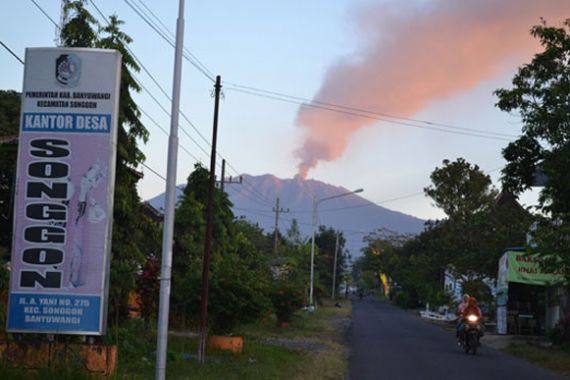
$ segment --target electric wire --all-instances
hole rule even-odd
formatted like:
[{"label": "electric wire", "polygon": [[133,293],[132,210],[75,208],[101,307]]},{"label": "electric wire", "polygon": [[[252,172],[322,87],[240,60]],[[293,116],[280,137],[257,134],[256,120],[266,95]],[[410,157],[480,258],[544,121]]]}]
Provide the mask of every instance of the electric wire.
[{"label": "electric wire", "polygon": [[493,140],[506,141],[512,141],[512,139],[489,135],[480,134],[483,132],[477,133],[448,129],[442,127],[424,126],[396,120],[391,120],[378,116],[335,108],[314,103],[308,103],[272,95],[264,94],[238,88],[228,88],[228,90],[279,101],[294,104],[303,107],[321,109],[337,113],[379,121],[383,121],[388,123],[428,130],[436,131],[453,134],[475,137]]},{"label": "electric wire", "polygon": [[154,174],[165,181],[166,181],[166,178],[155,170],[153,169],[143,162],[141,165],[146,168]]},{"label": "electric wire", "polygon": [[[125,47],[127,50],[133,57],[139,66],[141,66],[161,91],[167,96],[169,96],[162,87],[136,56],[126,45]],[[157,104],[169,117],[171,115],[156,98],[142,83],[133,73],[133,79]],[[60,27],[45,11],[42,7],[33,0],[31,0],[36,6],[54,25],[58,30]],[[102,12],[94,2],[93,0],[89,0],[96,10],[105,21],[109,25],[109,20]],[[179,145],[185,153],[186,153],[191,157],[198,162],[203,162],[187,150],[180,142]],[[165,132],[162,127],[143,110],[139,108],[140,111],[156,125]],[[203,148],[186,132],[187,136],[201,149]],[[180,129],[185,132],[183,128]]]},{"label": "electric wire", "polygon": [[[170,102],[172,102],[172,98],[159,83],[142,62],[128,46],[124,46],[133,57],[138,65],[143,69],[160,91],[168,100]],[[179,114],[202,139],[207,145],[212,146],[207,139],[202,134],[190,119],[186,116],[182,110],[179,110]],[[134,74],[133,76],[137,82],[163,111],[170,117],[170,113],[146,87],[142,84],[140,80],[136,80],[136,76]],[[179,123],[181,132],[193,141],[197,145],[200,150],[208,156],[209,154]],[[93,0],[89,0],[99,14],[108,24],[109,22],[107,18]]]},{"label": "electric wire", "polygon": [[229,82],[223,82],[226,84],[231,86],[235,89],[242,89],[262,94],[266,94],[289,99],[304,103],[310,103],[323,106],[341,109],[354,112],[373,115],[418,123],[445,128],[461,130],[467,132],[480,133],[498,136],[501,137],[513,138],[518,136],[499,132],[468,128],[450,124],[439,123],[426,120],[412,118],[394,115],[382,112],[374,111],[357,107],[348,106],[335,103],[326,102],[313,99],[313,100],[296,96],[294,96],[274,91],[266,90],[255,87]]},{"label": "electric wire", "polygon": [[22,64],[24,64],[24,61],[15,53],[3,42],[0,39],[0,44],[14,57]]},{"label": "electric wire", "polygon": [[42,7],[34,0],[30,0],[49,20],[59,29],[59,27],[58,23],[56,23]]},{"label": "electric wire", "polygon": [[[168,137],[169,135],[168,131],[165,129],[154,119],[145,111],[141,108],[139,109],[141,113],[146,117],[154,124]],[[190,152],[186,147],[179,142],[179,148],[180,148],[187,154],[197,162],[202,163],[203,161]]]},{"label": "electric wire", "polygon": [[[150,14],[162,27],[164,31],[170,35],[173,40],[175,40],[175,34],[169,30],[169,29],[156,15],[142,0],[138,0],[139,2]],[[202,63],[200,59],[196,56],[185,46],[183,46],[183,50],[196,62],[194,63],[198,64],[211,78],[208,79],[212,79],[216,76],[208,69],[208,67]]]},{"label": "electric wire", "polygon": [[[161,31],[159,27],[151,20],[150,20],[148,15],[144,14],[144,12],[137,4],[132,3],[128,0],[123,0],[142,20],[164,40],[172,47],[175,48],[175,38],[170,38],[166,36],[164,31]],[[215,82],[214,76],[200,61],[192,54],[187,49],[183,47],[184,52],[183,57],[193,66],[199,71],[208,79],[213,82]],[[165,26],[161,23],[165,29],[168,34],[173,35]],[[149,9],[143,4],[147,10]],[[158,18],[153,14],[155,18],[159,19]]]}]

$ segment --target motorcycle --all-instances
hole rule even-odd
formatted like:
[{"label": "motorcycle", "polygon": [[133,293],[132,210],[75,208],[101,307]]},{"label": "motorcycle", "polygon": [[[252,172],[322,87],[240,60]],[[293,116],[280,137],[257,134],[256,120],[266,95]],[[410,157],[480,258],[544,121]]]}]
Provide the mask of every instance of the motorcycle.
[{"label": "motorcycle", "polygon": [[466,317],[464,321],[465,325],[464,330],[460,337],[460,344],[467,355],[471,351],[473,355],[476,355],[478,347],[480,346],[481,329],[478,316],[471,314]]}]

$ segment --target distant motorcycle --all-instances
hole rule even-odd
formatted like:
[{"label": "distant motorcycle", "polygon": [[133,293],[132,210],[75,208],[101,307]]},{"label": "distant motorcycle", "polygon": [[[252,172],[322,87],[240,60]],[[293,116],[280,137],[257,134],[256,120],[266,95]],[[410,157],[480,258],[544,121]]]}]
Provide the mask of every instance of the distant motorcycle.
[{"label": "distant motorcycle", "polygon": [[481,329],[478,316],[471,314],[464,319],[465,326],[464,330],[460,337],[460,344],[463,349],[467,354],[471,351],[473,355],[476,355],[478,347],[480,346]]}]

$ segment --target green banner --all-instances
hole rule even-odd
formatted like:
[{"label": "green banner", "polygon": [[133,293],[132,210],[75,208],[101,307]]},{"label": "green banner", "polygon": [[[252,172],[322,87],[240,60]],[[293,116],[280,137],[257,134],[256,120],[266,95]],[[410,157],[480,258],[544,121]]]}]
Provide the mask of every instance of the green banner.
[{"label": "green banner", "polygon": [[507,252],[508,264],[508,281],[534,285],[551,285],[563,283],[566,280],[562,269],[550,270],[542,268],[541,264],[544,260],[538,255],[531,255],[525,252],[509,251]]}]

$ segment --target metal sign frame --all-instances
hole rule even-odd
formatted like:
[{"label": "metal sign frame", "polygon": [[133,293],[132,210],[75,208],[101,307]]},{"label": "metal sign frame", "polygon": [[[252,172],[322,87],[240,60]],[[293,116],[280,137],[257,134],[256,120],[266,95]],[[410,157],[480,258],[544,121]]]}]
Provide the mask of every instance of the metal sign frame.
[{"label": "metal sign frame", "polygon": [[121,66],[121,54],[115,50],[75,48],[28,48],[26,52],[16,182],[12,254],[7,328],[8,332],[91,335],[103,335],[106,331],[112,228]]}]

